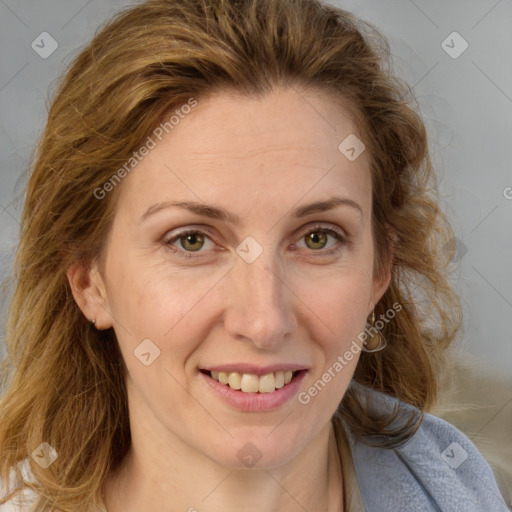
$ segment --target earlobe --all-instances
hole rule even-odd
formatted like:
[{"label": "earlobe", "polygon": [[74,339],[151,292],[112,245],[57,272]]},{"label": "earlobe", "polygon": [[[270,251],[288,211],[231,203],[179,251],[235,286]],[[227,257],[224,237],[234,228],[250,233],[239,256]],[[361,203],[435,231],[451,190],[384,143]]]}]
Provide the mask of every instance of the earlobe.
[{"label": "earlobe", "polygon": [[66,273],[74,299],[80,309],[88,321],[92,323],[94,320],[94,326],[98,329],[106,329],[112,326],[112,319],[109,313],[108,300],[106,293],[103,279],[100,274],[96,264],[91,266],[86,263],[81,261],[77,261],[68,268]]}]

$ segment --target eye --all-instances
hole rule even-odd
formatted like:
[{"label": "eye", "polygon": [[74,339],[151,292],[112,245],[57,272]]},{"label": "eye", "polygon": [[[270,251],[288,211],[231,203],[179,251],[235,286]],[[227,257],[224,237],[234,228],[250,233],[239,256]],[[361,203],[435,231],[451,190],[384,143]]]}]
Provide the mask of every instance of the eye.
[{"label": "eye", "polygon": [[[336,241],[341,242],[345,241],[345,236],[333,229],[319,226],[315,226],[306,233],[302,238],[300,242],[304,241],[307,248],[311,249],[314,251],[319,251],[325,249],[330,249],[336,245]],[[328,245],[329,238],[333,238],[335,242]],[[296,247],[301,247],[298,243]],[[331,250],[322,252],[332,252]]]},{"label": "eye", "polygon": [[164,243],[174,252],[180,256],[187,257],[191,257],[192,255],[186,253],[197,252],[205,252],[200,250],[204,248],[206,250],[211,249],[215,244],[205,232],[195,229],[189,229],[165,240]]},{"label": "eye", "polygon": [[[167,248],[179,257],[188,258],[192,258],[215,248],[216,244],[212,241],[210,233],[206,230],[189,228],[164,239],[163,242],[166,248]],[[324,255],[337,252],[346,241],[345,236],[340,232],[334,229],[321,226],[314,226],[304,233],[295,247],[309,249]],[[301,244],[305,242],[305,246]]]}]

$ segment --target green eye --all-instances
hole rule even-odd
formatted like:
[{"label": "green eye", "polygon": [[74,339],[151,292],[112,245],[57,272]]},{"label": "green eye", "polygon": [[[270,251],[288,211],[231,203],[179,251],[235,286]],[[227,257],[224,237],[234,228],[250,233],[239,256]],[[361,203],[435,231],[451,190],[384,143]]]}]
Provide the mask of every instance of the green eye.
[{"label": "green eye", "polygon": [[346,237],[335,229],[318,225],[320,226],[314,226],[304,233],[296,247],[318,253],[318,255],[327,255],[338,251],[347,244]]},{"label": "green eye", "polygon": [[197,251],[201,249],[204,245],[204,238],[201,234],[197,233],[192,233],[179,237],[178,239],[181,245],[185,250],[190,251]]},{"label": "green eye", "polygon": [[[175,255],[186,258],[205,256],[215,249],[215,243],[208,234],[196,229],[190,229],[179,233],[174,237],[164,240],[165,244]],[[339,251],[346,243],[345,237],[336,230],[321,226],[311,228],[303,235],[298,243],[298,247],[304,249],[319,253],[319,255],[327,255]],[[198,253],[197,256],[192,253]]]},{"label": "green eye", "polygon": [[[209,231],[205,229],[205,232],[200,230],[191,228],[183,231],[170,238],[167,238],[163,240],[164,245],[171,250],[172,253],[180,257],[189,258],[203,256],[212,250],[214,250],[216,245],[209,234]],[[197,255],[193,253],[198,253]]]},{"label": "green eye", "polygon": [[327,245],[328,238],[326,233],[321,231],[316,231],[309,233],[304,237],[307,247],[315,250],[322,249]]}]

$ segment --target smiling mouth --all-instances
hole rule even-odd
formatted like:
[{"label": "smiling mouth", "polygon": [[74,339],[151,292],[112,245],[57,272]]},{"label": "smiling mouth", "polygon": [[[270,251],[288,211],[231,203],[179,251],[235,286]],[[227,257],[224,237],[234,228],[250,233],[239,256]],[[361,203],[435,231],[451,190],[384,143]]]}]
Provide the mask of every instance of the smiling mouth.
[{"label": "smiling mouth", "polygon": [[246,393],[271,393],[286,386],[300,374],[307,370],[291,371],[278,371],[259,376],[252,374],[233,372],[223,372],[206,370],[200,369],[201,372],[217,382],[234,390]]}]

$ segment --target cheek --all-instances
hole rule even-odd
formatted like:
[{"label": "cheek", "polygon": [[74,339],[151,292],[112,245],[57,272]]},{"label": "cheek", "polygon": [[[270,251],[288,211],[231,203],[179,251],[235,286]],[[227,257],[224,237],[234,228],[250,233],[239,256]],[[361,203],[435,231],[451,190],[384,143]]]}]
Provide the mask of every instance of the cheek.
[{"label": "cheek", "polygon": [[328,355],[331,360],[344,353],[351,345],[365,328],[367,315],[366,314],[368,303],[369,291],[358,289],[352,291],[346,288],[342,290],[336,290],[331,293],[329,297],[323,297],[324,307],[323,317],[325,324],[329,326],[328,336],[323,340],[323,344]]},{"label": "cheek", "polygon": [[315,341],[320,355],[321,366],[316,370],[335,384],[330,387],[324,395],[324,400],[339,401],[348,384],[357,365],[361,353],[359,348],[361,344],[358,337],[364,330],[366,324],[372,285],[371,274],[363,267],[352,266],[343,271],[324,276],[321,280],[317,279],[315,285],[304,286],[300,295],[307,298],[307,306],[314,314],[304,310],[303,314],[308,316],[310,337]]},{"label": "cheek", "polygon": [[219,276],[212,272],[206,273],[200,270],[196,272],[180,269],[170,269],[169,265],[159,264],[151,266],[138,264],[136,262],[117,269],[115,279],[119,286],[112,290],[115,306],[112,314],[124,329],[120,329],[120,341],[127,346],[136,345],[148,337],[161,349],[172,347],[173,358],[178,358],[181,351],[185,354],[196,341],[207,324],[210,317],[211,303],[209,295],[213,294]]},{"label": "cheek", "polygon": [[373,283],[371,269],[365,265],[357,264],[338,268],[313,276],[309,279],[300,279],[297,288],[297,293],[326,326],[337,335],[342,337],[346,334],[353,334],[354,329],[359,330],[364,326],[371,297]]}]

